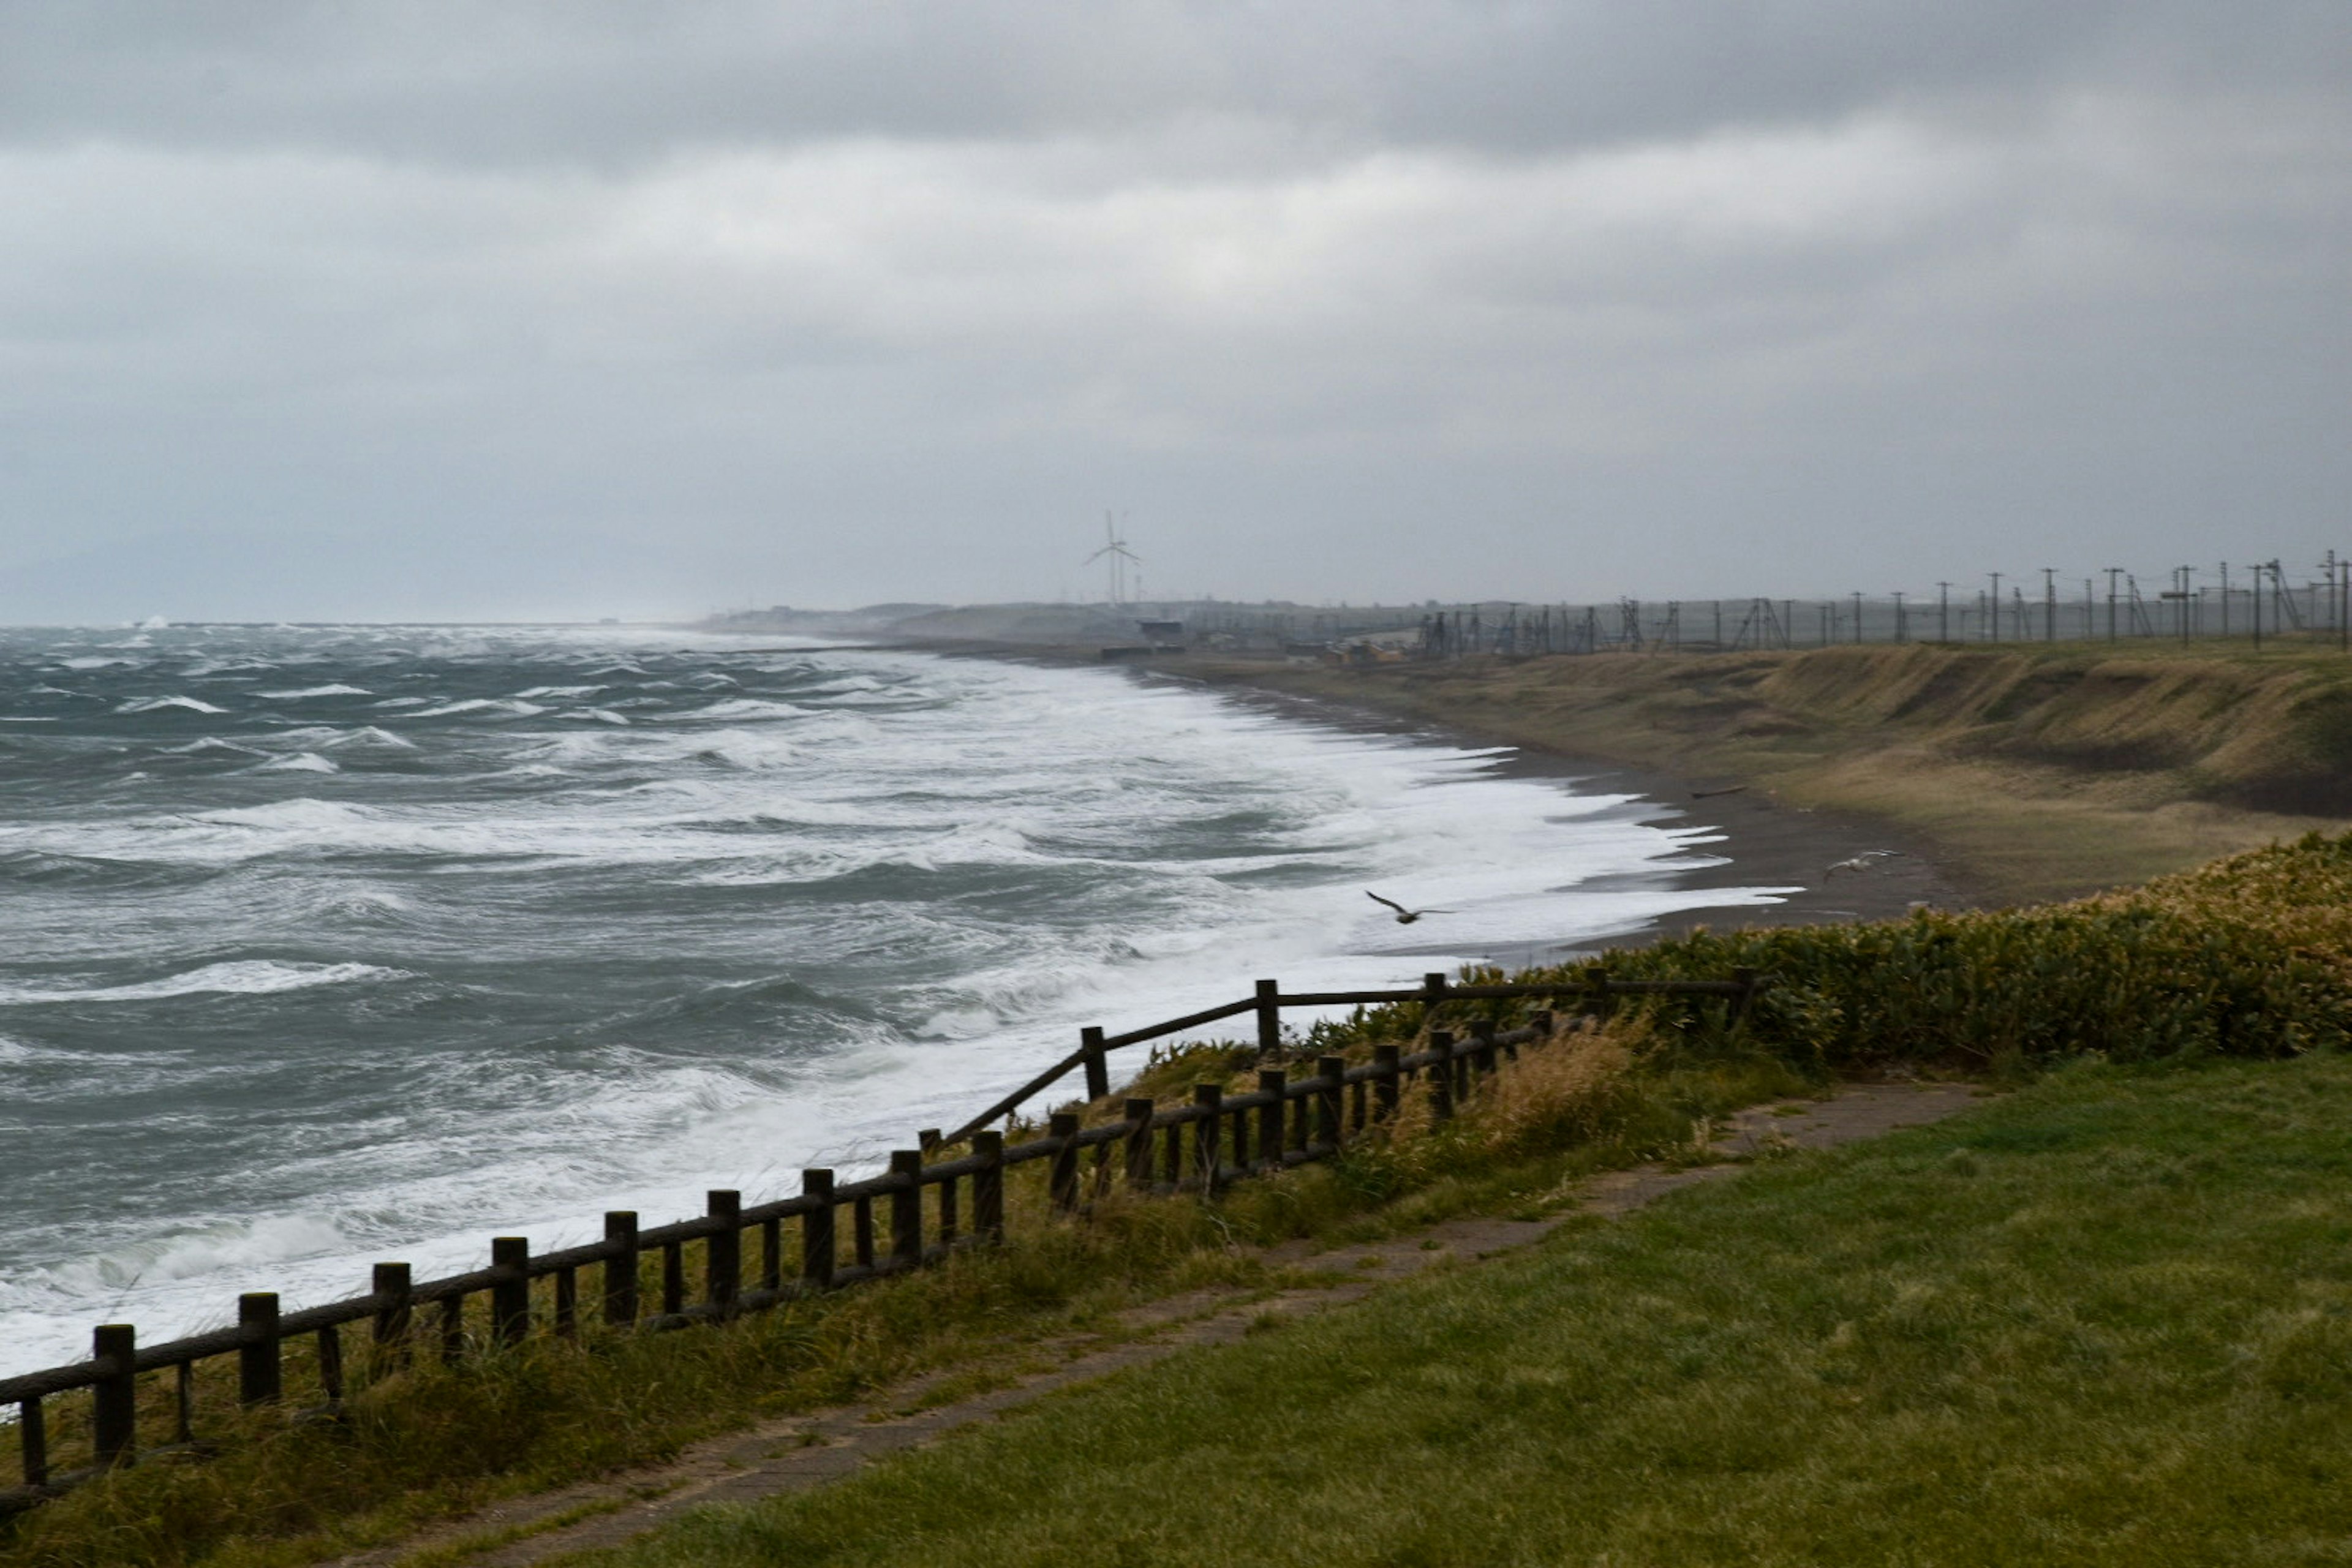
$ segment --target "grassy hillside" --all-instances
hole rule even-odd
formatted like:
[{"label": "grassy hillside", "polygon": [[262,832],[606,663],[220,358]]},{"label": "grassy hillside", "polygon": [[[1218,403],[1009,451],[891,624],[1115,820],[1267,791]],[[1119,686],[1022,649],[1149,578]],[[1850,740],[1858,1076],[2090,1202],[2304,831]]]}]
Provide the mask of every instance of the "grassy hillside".
[{"label": "grassy hillside", "polygon": [[1700,656],[1629,654],[1340,668],[1232,664],[1192,666],[1204,678],[1328,698],[1442,722],[1515,743],[1711,780],[1754,779],[1789,804],[1881,818],[1923,837],[1964,878],[2006,900],[2060,898],[2136,881],[2314,827],[2352,822],[2352,661],[2330,651],[2069,646],[1977,648],[1918,645]]},{"label": "grassy hillside", "polygon": [[2331,1055],[2162,1071],[2081,1064],[1981,1111],[1834,1155],[1794,1155],[1738,1183],[1692,1189],[1626,1220],[1565,1231],[1534,1251],[1392,1289],[1354,1307],[1111,1381],[817,1492],[753,1508],[707,1510],[598,1568],[1089,1563],[1198,1564],[2066,1564],[2342,1562],[2352,1433],[2352,1060]]},{"label": "grassy hillside", "polygon": [[[2020,1415],[1952,1384],[1909,1451],[1916,1459],[1988,1409],[2021,1431],[2147,1419],[2147,1398],[2067,1405],[2059,1394],[2090,1365],[2195,1394],[2211,1430],[2180,1462],[2223,1487],[2262,1480],[2223,1463],[2222,1437],[2303,1433],[2289,1371],[2237,1383],[2240,1366],[2319,1366],[2336,1299],[2308,1281],[2352,1280],[2352,1154],[2342,1132],[2352,1100],[2352,837],[2313,837],[2074,905],[1679,937],[1608,956],[1614,976],[1714,975],[1747,964],[1777,977],[1759,1005],[1735,1023],[1720,1001],[1625,1000],[1601,1026],[1525,1053],[1442,1122],[1423,1093],[1336,1161],[1237,1184],[1214,1203],[1109,1195],[1080,1224],[1050,1217],[1042,1161],[1008,1175],[1009,1245],[959,1253],[945,1266],[692,1332],[542,1338],[441,1367],[429,1358],[354,1356],[354,1391],[333,1423],[290,1419],[285,1408],[232,1415],[234,1364],[208,1363],[197,1390],[206,1461],[143,1463],[0,1527],[0,1561],[41,1568],[290,1568],[521,1492],[674,1453],[693,1439],[950,1366],[981,1387],[1042,1342],[1100,1332],[1121,1307],[1210,1284],[1251,1289],[1274,1279],[1251,1245],[1299,1235],[1328,1237],[1566,1201],[1579,1178],[1607,1167],[1695,1154],[1708,1118],[1852,1072],[1955,1068],[2012,1082],[2053,1063],[2179,1067],[2172,1079],[2095,1072],[2064,1080],[2118,1096],[2115,1110],[2062,1099],[2072,1131],[2019,1131],[1979,1155],[2082,1146],[2086,1163],[2010,1166],[1989,1207],[1950,1184],[1979,1173],[1978,1158],[1904,1176],[1910,1199],[1877,1212],[1867,1183],[1822,1208],[1754,1222],[1783,1238],[1853,1223],[1865,1259],[1826,1327],[1805,1285],[1840,1254],[1782,1249],[1753,1259],[1800,1323],[1831,1335],[1914,1299],[1960,1303],[1917,1319],[1924,1340],[2031,1377]],[[2215,1289],[2256,1340],[2190,1339],[2179,1363],[2067,1362],[2074,1331],[2035,1338],[2034,1323],[2089,1321],[2095,1344],[2138,1346],[2095,1314],[2136,1290],[2189,1290],[2201,1256],[2245,1259]],[[1769,1324],[1695,1363],[1729,1380],[1681,1393],[1592,1463],[1630,1467],[1693,1407],[1765,1416],[1827,1376]],[[1314,1026],[1298,1050],[1356,1055],[1422,1035],[1433,1020],[1412,1002]],[[1207,1045],[1160,1053],[1143,1090],[1175,1100],[1200,1079],[1247,1082],[1255,1048]],[[1553,1323],[1562,1343],[1604,1327],[1622,1357],[1683,1355],[1683,1340],[1624,1312]],[[1721,1304],[1703,1274],[1670,1289],[1636,1269],[1615,1287],[1685,1325]],[[2145,1251],[2105,1254],[2108,1179],[2141,1215]],[[1916,1414],[1895,1393],[1919,1361],[1898,1338],[1880,1377],[1892,1444]],[[88,1458],[87,1405],[60,1406],[50,1435],[61,1468]],[[2123,1284],[2057,1277],[2074,1255],[2112,1258]],[[150,1433],[165,1429],[173,1389],[160,1377],[147,1386]],[[1505,1316],[1532,1313],[1559,1286],[1496,1296]],[[1720,1440],[1744,1454],[1770,1448],[1724,1415]],[[1410,1562],[1411,1518],[1370,1539]],[[1484,1447],[1458,1434],[1451,1464],[1481,1476]],[[1240,1471],[1289,1462],[1254,1437]],[[2101,1142],[2138,1118],[2145,1104],[2151,1142]],[[1808,1394],[1817,1417],[1845,1443],[1840,1406]],[[1956,1338],[1983,1301],[1992,1339]],[[1591,1402],[1609,1412],[1631,1397],[1603,1382]],[[1976,1235],[1978,1251],[1940,1252],[1946,1235]],[[2001,1250],[2021,1237],[2039,1248],[2024,1262]],[[1039,1479],[1079,1497],[1093,1480]],[[1350,1384],[1385,1375],[1341,1361]],[[1544,1377],[1585,1376],[1557,1359]],[[2197,1226],[2170,1231],[2168,1205]]]}]

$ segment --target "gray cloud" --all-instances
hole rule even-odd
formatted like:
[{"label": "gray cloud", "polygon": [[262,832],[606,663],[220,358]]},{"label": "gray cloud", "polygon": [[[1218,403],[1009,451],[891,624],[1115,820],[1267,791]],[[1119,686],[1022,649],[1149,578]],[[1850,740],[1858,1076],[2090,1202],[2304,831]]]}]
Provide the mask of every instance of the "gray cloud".
[{"label": "gray cloud", "polygon": [[1102,505],[1129,505],[1158,589],[1315,595],[1798,592],[1902,585],[1987,567],[2321,548],[2341,512],[2352,123],[2341,14],[2318,5],[2058,7],[1370,5],[462,7],[422,4],[112,8],[18,3],[0,20],[0,615],[369,615],[686,611],[749,599],[1006,596],[1088,588],[1072,566]]}]

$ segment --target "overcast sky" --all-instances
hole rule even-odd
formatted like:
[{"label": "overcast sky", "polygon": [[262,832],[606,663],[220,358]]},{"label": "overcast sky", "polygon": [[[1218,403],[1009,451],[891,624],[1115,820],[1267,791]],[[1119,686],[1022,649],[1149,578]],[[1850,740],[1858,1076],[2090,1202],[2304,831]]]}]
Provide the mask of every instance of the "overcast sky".
[{"label": "overcast sky", "polygon": [[2040,568],[2168,567],[2352,547],[2352,5],[2342,0],[1634,3],[750,3],[0,0],[0,620],[691,615],[727,605],[1100,595],[1085,557],[1118,508],[1152,594],[1339,599],[1874,593]]}]

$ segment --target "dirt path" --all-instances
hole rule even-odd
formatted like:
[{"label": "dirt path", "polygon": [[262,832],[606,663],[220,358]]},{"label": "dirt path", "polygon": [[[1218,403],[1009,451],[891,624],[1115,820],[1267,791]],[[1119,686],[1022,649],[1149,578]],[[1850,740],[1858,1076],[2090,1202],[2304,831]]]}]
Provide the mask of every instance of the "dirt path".
[{"label": "dirt path", "polygon": [[[621,1544],[694,1507],[715,1502],[745,1502],[807,1489],[846,1476],[868,1463],[1022,1406],[1055,1391],[1167,1358],[1187,1349],[1235,1342],[1266,1320],[1332,1310],[1437,1265],[1484,1258],[1538,1240],[1570,1219],[1584,1215],[1620,1215],[1676,1189],[1731,1175],[1746,1166],[1736,1163],[1674,1169],[1654,1166],[1605,1173],[1586,1183],[1580,1200],[1541,1220],[1464,1218],[1373,1243],[1329,1247],[1297,1241],[1268,1249],[1267,1261],[1328,1271],[1330,1283],[1264,1296],[1210,1290],[1153,1302],[1124,1313],[1115,1342],[1036,1347],[1039,1356],[1065,1355],[1057,1366],[1014,1375],[991,1392],[932,1402],[934,1392],[961,1373],[952,1369],[908,1382],[870,1403],[782,1418],[697,1446],[668,1463],[501,1504],[401,1542],[340,1559],[331,1568],[394,1568],[423,1552],[486,1568],[525,1568],[566,1553]],[[1738,1112],[1714,1144],[1735,1162],[1776,1149],[1828,1149],[1943,1119],[1969,1107],[1981,1092],[1963,1084],[1853,1085],[1824,1100]]]}]

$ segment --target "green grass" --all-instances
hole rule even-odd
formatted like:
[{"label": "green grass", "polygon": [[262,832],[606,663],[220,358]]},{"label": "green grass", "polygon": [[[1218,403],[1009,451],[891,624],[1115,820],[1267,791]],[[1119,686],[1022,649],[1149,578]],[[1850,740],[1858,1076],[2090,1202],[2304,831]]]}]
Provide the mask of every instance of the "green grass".
[{"label": "green grass", "polygon": [[[1801,1076],[1771,1058],[1731,1048],[1630,1077],[1612,1068],[1593,1086],[1541,1089],[1567,1060],[1530,1052],[1526,1076],[1480,1091],[1455,1122],[1368,1140],[1343,1160],[1235,1184],[1215,1204],[1107,1195],[1084,1222],[1048,1217],[1042,1162],[1018,1167],[1007,1177],[1008,1246],[961,1253],[945,1265],[713,1327],[670,1334],[589,1332],[578,1342],[542,1339],[445,1367],[430,1360],[365,1384],[335,1423],[289,1420],[286,1410],[236,1412],[228,1361],[205,1363],[196,1431],[215,1450],[205,1462],[145,1462],[0,1526],[0,1563],[10,1568],[285,1568],[408,1536],[421,1526],[514,1497],[672,1456],[693,1441],[778,1415],[858,1399],[922,1373],[950,1369],[958,1387],[988,1387],[1049,1342],[1099,1344],[1118,1338],[1118,1312],[1139,1302],[1211,1287],[1244,1294],[1287,1282],[1255,1248],[1302,1235],[1360,1240],[1465,1213],[1539,1209],[1580,1175],[1687,1149],[1696,1121],[1804,1087]],[[53,1430],[63,1467],[87,1449],[86,1409],[64,1401]],[[168,1377],[146,1379],[148,1440],[168,1426]],[[1525,1112],[1559,1104],[1605,1114],[1605,1125],[1543,1123]],[[292,1406],[313,1398],[299,1356],[289,1372]],[[1168,1070],[1192,1071],[1219,1059],[1207,1050]]]},{"label": "green grass", "polygon": [[2352,1059],[2328,1053],[2287,1061],[2126,1068],[2083,1062],[1969,1116],[1831,1156],[1796,1156],[1612,1225],[1583,1225],[1528,1253],[1385,1291],[1357,1307],[1162,1363],[786,1502],[700,1512],[598,1568],[911,1563],[1482,1564],[2345,1563],[2352,1548]]},{"label": "green grass", "polygon": [[[1531,1050],[1442,1128],[1415,1093],[1396,1122],[1339,1161],[1238,1185],[1218,1203],[1110,1200],[1082,1223],[1046,1217],[1043,1163],[1021,1165],[1007,1181],[1013,1246],[959,1255],[950,1266],[688,1334],[592,1334],[370,1379],[333,1424],[289,1421],[287,1409],[235,1413],[224,1361],[201,1369],[198,1431],[214,1458],[139,1465],[0,1527],[0,1563],[34,1568],[280,1567],[389,1540],[484,1503],[669,1456],[694,1440],[942,1369],[985,1380],[1037,1342],[1106,1333],[1122,1307],[1207,1285],[1249,1290],[1276,1282],[1251,1247],[1294,1236],[1349,1240],[1462,1213],[1538,1213],[1580,1176],[1613,1165],[1696,1155],[1702,1119],[1897,1060],[2013,1079],[2072,1056],[2179,1066],[2183,1082],[2280,1084],[2308,1071],[2312,1047],[2339,1051],[2352,1034],[2352,839],[2312,836],[2121,893],[2057,908],[1921,917],[1876,924],[1689,935],[1609,959],[1617,976],[1716,974],[1748,963],[1779,978],[1736,1028],[1724,1003],[1622,999],[1608,1029]],[[1408,1039],[1430,1022],[1415,1003],[1316,1025],[1297,1047],[1361,1058],[1381,1039]],[[1170,1098],[1198,1076],[1248,1075],[1247,1052],[1190,1047],[1150,1061],[1143,1081]],[[87,1450],[87,1402],[63,1401],[53,1417],[60,1468]],[[2189,1070],[2213,1056],[2300,1058],[2267,1079]],[[1920,1291],[1934,1297],[1941,1215],[1922,1215]],[[165,1379],[149,1379],[149,1442],[164,1427]],[[298,1355],[293,1384],[311,1386]]]}]

